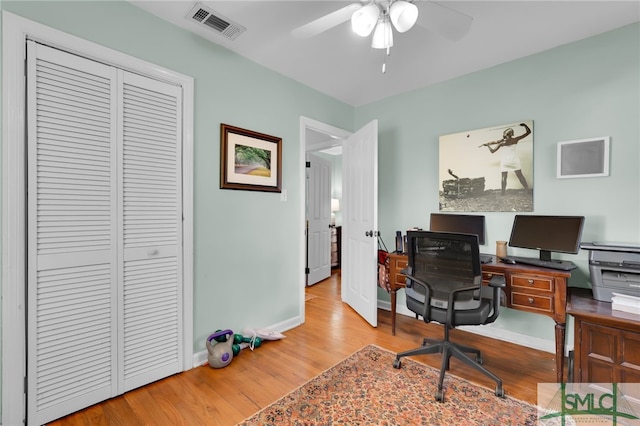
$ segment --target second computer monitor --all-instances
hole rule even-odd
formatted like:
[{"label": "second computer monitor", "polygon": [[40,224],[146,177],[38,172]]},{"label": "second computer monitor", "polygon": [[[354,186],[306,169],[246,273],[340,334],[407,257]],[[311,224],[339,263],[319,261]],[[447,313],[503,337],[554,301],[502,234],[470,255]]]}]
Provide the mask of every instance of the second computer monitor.
[{"label": "second computer monitor", "polygon": [[483,215],[455,214],[431,213],[430,218],[430,231],[476,234],[478,237],[478,241],[479,245],[485,245],[485,216]]},{"label": "second computer monitor", "polygon": [[575,254],[579,252],[581,237],[585,219],[584,216],[554,216],[532,215],[515,215],[509,242],[509,246],[537,250],[539,250],[539,258],[542,260],[550,261],[552,252]]}]

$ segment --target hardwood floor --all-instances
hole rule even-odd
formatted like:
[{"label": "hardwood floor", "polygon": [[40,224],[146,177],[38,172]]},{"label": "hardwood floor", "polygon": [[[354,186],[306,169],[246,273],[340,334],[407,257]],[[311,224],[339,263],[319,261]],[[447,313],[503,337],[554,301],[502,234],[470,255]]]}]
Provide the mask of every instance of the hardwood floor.
[{"label": "hardwood floor", "polygon": [[[184,372],[127,393],[50,423],[57,426],[87,425],[234,425],[317,375],[367,344],[374,344],[395,352],[418,347],[425,336],[442,337],[442,326],[426,323],[398,314],[396,336],[391,336],[390,313],[379,309],[378,328],[372,328],[349,307],[340,301],[340,276],[335,272],[330,278],[305,290],[311,299],[306,302],[306,323],[284,333],[288,337],[279,341],[269,341],[253,351],[245,348],[227,368],[213,369],[207,365]],[[535,404],[537,382],[555,382],[554,355],[547,353],[453,329],[451,338],[482,349],[485,366],[502,378],[506,395]],[[451,373],[491,389],[495,388],[494,382],[459,361],[451,359]],[[440,355],[428,355],[416,359],[439,369]]]}]

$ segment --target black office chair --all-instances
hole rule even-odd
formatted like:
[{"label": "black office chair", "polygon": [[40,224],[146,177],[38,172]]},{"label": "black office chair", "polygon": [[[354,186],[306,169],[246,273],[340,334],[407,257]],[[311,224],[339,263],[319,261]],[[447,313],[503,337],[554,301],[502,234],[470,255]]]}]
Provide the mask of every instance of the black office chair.
[{"label": "black office chair", "polygon": [[[501,379],[482,366],[482,356],[480,350],[451,342],[449,338],[449,330],[461,325],[479,325],[491,323],[498,317],[499,311],[501,290],[505,285],[504,276],[494,276],[483,292],[481,267],[477,235],[424,231],[409,231],[407,235],[408,247],[408,267],[405,271],[406,281],[406,302],[408,308],[427,323],[434,321],[444,325],[444,340],[438,340],[425,338],[421,347],[397,354],[393,364],[394,368],[401,368],[401,357],[437,353],[443,353],[438,386],[435,399],[440,402],[444,401],[443,380],[452,355],[478,370],[497,382],[495,396],[505,397]],[[475,359],[471,358],[468,354],[475,354]]]}]

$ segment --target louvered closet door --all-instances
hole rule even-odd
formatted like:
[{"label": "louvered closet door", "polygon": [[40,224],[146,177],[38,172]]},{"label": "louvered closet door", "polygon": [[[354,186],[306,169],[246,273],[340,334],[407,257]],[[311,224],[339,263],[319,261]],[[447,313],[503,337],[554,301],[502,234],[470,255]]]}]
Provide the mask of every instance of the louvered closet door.
[{"label": "louvered closet door", "polygon": [[123,288],[122,344],[121,377],[125,391],[180,371],[182,363],[182,307],[181,192],[181,150],[180,139],[181,127],[180,88],[121,71],[123,84],[120,88],[123,115],[121,161],[122,203],[123,207],[122,226],[123,230],[121,265]]},{"label": "louvered closet door", "polygon": [[27,359],[28,384],[27,397],[28,424],[41,424],[182,370],[182,328],[181,119],[181,89],[34,43],[28,42],[28,272],[27,305],[28,338]]},{"label": "louvered closet door", "polygon": [[117,248],[116,181],[116,136],[115,69],[30,42],[28,69],[28,284],[27,291],[28,331],[27,363],[28,377],[28,424],[40,424],[113,396],[116,391],[117,310],[116,299],[117,265],[115,261]]}]

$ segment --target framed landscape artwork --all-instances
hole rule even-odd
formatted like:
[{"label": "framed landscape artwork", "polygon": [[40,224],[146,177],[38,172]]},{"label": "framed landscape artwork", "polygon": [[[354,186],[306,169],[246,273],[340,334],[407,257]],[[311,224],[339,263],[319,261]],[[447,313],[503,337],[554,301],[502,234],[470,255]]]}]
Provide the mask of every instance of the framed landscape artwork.
[{"label": "framed landscape artwork", "polygon": [[231,189],[274,192],[281,192],[282,178],[282,139],[280,138],[225,124],[221,124],[220,183],[220,189]]},{"label": "framed landscape artwork", "polygon": [[482,212],[500,211],[519,212],[533,212],[533,121],[529,120],[475,130],[440,136],[439,141],[439,211]]}]

